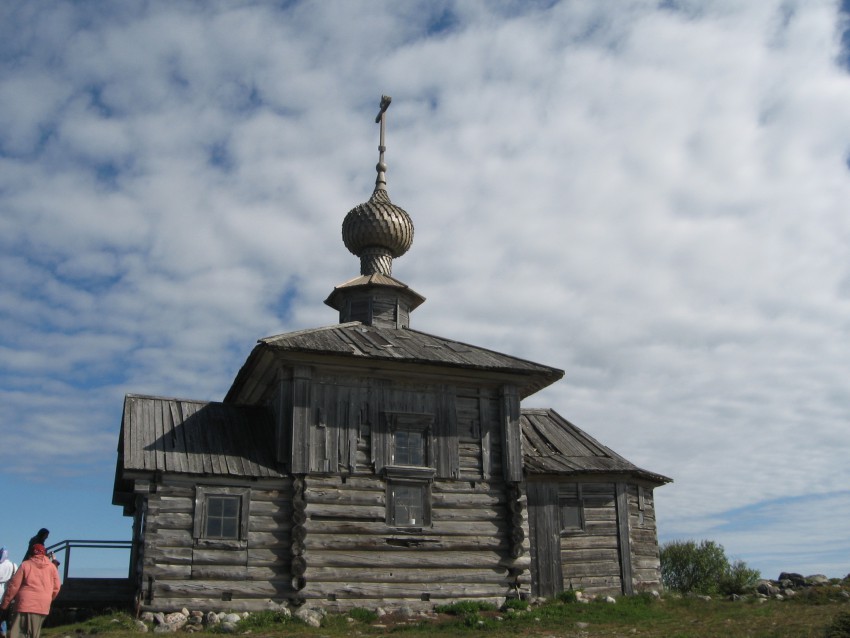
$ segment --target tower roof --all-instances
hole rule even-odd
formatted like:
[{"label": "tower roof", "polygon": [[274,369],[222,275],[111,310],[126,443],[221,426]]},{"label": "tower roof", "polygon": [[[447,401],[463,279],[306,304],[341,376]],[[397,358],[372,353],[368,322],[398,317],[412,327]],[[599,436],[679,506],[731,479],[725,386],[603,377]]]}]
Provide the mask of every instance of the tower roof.
[{"label": "tower roof", "polygon": [[339,311],[340,323],[359,321],[365,324],[385,327],[408,328],[410,312],[424,301],[423,297],[392,276],[392,260],[406,253],[413,243],[414,227],[411,218],[406,211],[391,202],[387,189],[385,154],[385,134],[386,112],[391,102],[390,96],[382,96],[379,113],[375,120],[380,126],[379,159],[376,166],[377,174],[374,190],[369,200],[356,206],[348,212],[342,223],[342,239],[349,251],[360,259],[360,276],[336,287],[324,303]]}]

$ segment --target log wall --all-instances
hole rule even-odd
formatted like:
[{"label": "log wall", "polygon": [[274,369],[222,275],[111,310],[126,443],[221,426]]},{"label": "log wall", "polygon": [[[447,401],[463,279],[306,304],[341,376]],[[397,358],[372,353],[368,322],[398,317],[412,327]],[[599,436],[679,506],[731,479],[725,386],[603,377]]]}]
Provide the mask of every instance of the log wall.
[{"label": "log wall", "polygon": [[[291,480],[277,481],[275,485],[260,486],[256,483],[241,483],[249,488],[249,519],[247,537],[241,541],[205,541],[194,537],[196,487],[185,480],[172,480],[166,477],[156,484],[155,491],[144,495],[147,505],[145,515],[141,572],[141,610],[175,611],[184,608],[219,611],[223,608],[235,610],[255,610],[267,608],[268,601],[283,602],[292,597],[290,535],[292,515],[292,484]],[[221,482],[204,482],[207,487],[223,486]]]}]

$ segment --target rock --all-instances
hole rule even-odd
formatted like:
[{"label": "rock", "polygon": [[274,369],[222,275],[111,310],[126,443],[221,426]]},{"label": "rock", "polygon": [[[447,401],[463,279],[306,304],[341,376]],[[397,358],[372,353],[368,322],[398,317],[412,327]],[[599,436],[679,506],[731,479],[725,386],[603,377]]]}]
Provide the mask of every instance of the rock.
[{"label": "rock", "polygon": [[233,613],[228,613],[221,618],[221,622],[224,623],[236,624],[242,620],[242,618],[239,614]]},{"label": "rock", "polygon": [[143,633],[147,633],[149,630],[147,624],[141,620],[137,619],[134,622],[135,629],[139,632]]},{"label": "rock", "polygon": [[155,621],[154,615],[152,612],[148,611],[141,614],[140,620],[141,620],[146,623],[151,623]]},{"label": "rock", "polygon": [[234,623],[226,621],[222,621],[217,630],[226,633],[235,633],[237,630],[237,625]]},{"label": "rock", "polygon": [[297,611],[294,616],[309,626],[316,628],[320,628],[321,624],[322,614],[317,610],[306,608],[302,608]]},{"label": "rock", "polygon": [[728,600],[735,602],[741,601],[742,597],[740,595],[736,594],[731,594],[728,598]]},{"label": "rock", "polygon": [[806,584],[806,580],[801,574],[795,573],[782,572],[779,576],[778,580],[780,581],[787,580],[791,581],[793,587],[804,587]]},{"label": "rock", "polygon": [[778,589],[772,585],[769,581],[762,580],[757,584],[756,591],[760,594],[767,596],[772,596],[778,593]]},{"label": "rock", "polygon": [[589,623],[585,622],[577,622],[576,621],[575,626],[580,629],[585,629],[589,627]]},{"label": "rock", "polygon": [[613,604],[617,602],[616,599],[610,596],[606,596],[604,599],[604,602],[611,604]]},{"label": "rock", "polygon": [[185,617],[189,618],[191,614],[190,612],[187,608],[183,608],[180,613],[182,613]]},{"label": "rock", "polygon": [[376,615],[380,618],[381,617],[386,616],[387,614],[386,610],[378,606],[375,610]]},{"label": "rock", "polygon": [[204,617],[204,624],[208,627],[213,627],[220,624],[221,620],[218,616],[218,614],[214,612],[210,611]]},{"label": "rock", "polygon": [[805,582],[812,585],[822,585],[830,583],[830,579],[822,574],[816,574],[805,577]]},{"label": "rock", "polygon": [[157,612],[153,614],[153,621],[158,625],[166,624],[165,623],[165,617],[164,613],[160,612]]},{"label": "rock", "polygon": [[412,608],[408,606],[403,606],[398,610],[398,614],[403,618],[409,618],[413,616],[414,612]]},{"label": "rock", "polygon": [[188,615],[181,612],[174,612],[166,615],[164,619],[165,623],[173,628],[173,632],[183,628],[188,621]]},{"label": "rock", "polygon": [[698,599],[706,602],[710,602],[712,600],[711,596],[705,595],[698,595],[697,597]]}]

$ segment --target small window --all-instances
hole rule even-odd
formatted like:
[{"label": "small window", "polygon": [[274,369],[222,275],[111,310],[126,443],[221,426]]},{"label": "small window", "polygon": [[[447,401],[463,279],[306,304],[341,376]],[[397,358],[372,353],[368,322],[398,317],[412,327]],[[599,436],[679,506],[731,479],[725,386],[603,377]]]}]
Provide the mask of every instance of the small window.
[{"label": "small window", "polygon": [[243,543],[247,541],[248,515],[248,509],[250,498],[250,489],[242,488],[203,486],[196,486],[196,493],[194,529],[194,537],[199,540]]},{"label": "small window", "polygon": [[421,527],[430,526],[430,488],[428,482],[403,482],[390,480],[387,485],[388,497],[388,524],[397,527]]},{"label": "small window", "polygon": [[583,506],[581,501],[576,499],[560,499],[559,503],[561,532],[575,532],[584,530],[584,523]]},{"label": "small window", "polygon": [[209,538],[228,539],[239,539],[240,498],[236,496],[208,496],[206,506],[205,536]]},{"label": "small window", "polygon": [[559,500],[558,498],[560,531],[563,533],[571,533],[580,532],[585,530],[584,506],[581,484],[562,484],[559,489]]},{"label": "small window", "polygon": [[422,466],[427,465],[426,461],[427,457],[426,430],[422,428],[414,429],[408,429],[399,429],[394,432],[393,444],[393,465],[416,466]]}]

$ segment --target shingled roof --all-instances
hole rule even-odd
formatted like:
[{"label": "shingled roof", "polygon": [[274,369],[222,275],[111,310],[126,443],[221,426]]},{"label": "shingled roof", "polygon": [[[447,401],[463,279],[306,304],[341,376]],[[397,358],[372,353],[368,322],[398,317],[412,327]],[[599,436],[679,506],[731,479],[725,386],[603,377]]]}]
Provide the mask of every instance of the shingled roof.
[{"label": "shingled roof", "polygon": [[325,327],[288,333],[261,339],[238,375],[225,400],[229,400],[249,372],[252,360],[264,349],[346,357],[412,364],[429,364],[506,373],[525,378],[520,384],[520,396],[525,397],[559,380],[565,373],[561,370],[479,347],[414,330],[371,326],[358,322],[350,322]]},{"label": "shingled roof", "polygon": [[659,484],[669,483],[673,479],[639,468],[601,443],[551,409],[521,409],[521,433],[524,468],[527,474],[574,474],[625,473],[643,478]]},{"label": "shingled roof", "polygon": [[[262,407],[196,401],[129,394],[125,398],[118,451],[119,457],[117,470],[122,474],[134,473],[140,475],[168,472],[244,478],[278,478],[284,476],[274,457],[275,446],[273,426],[269,412]],[[116,476],[113,504],[126,505],[131,482]]]}]

